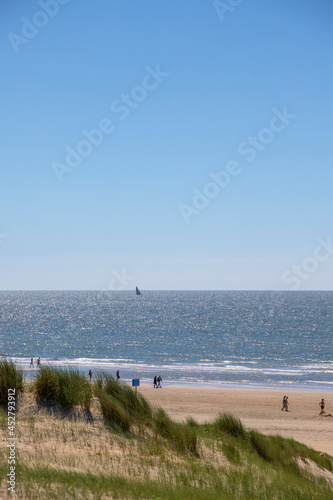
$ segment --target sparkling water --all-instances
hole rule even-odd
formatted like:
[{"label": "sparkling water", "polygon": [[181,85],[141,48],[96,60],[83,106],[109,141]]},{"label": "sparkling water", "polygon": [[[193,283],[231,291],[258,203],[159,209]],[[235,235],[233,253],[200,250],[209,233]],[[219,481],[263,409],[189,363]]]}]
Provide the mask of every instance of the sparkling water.
[{"label": "sparkling water", "polygon": [[[76,366],[86,372],[91,368],[95,374],[98,370],[107,370],[114,374],[119,368],[122,379],[139,378],[143,381],[151,381],[154,375],[162,375],[164,382],[199,383],[241,386],[333,389],[333,292],[181,291],[145,291],[141,297],[132,292],[90,291],[53,291],[27,292],[0,292],[0,355],[12,358],[21,366],[29,367],[31,357],[41,357],[41,362],[59,366]],[[28,377],[33,373],[26,371]]]}]

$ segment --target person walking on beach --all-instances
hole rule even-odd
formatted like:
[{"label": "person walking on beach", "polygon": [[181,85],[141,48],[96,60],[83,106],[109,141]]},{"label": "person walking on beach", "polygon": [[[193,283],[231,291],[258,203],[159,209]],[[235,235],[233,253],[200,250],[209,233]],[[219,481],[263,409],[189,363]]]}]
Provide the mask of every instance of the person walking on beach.
[{"label": "person walking on beach", "polygon": [[89,373],[88,374],[90,379],[90,383],[92,379],[92,373],[91,369],[89,369]]},{"label": "person walking on beach", "polygon": [[31,358],[30,367],[29,365],[30,369],[32,367],[34,367],[33,358]]},{"label": "person walking on beach", "polygon": [[159,375],[157,379],[157,388],[161,388],[161,382],[163,381],[161,375]]},{"label": "person walking on beach", "polygon": [[286,411],[289,411],[289,401],[288,396],[286,396],[286,400],[285,405]]},{"label": "person walking on beach", "polygon": [[157,377],[155,374],[153,382],[153,387],[156,388],[157,386]]},{"label": "person walking on beach", "polygon": [[285,411],[289,411],[288,408],[289,405],[288,398],[286,395],[283,397],[282,408],[282,412],[285,408]]},{"label": "person walking on beach", "polygon": [[119,382],[120,377],[119,370],[117,370],[116,374],[117,382]]},{"label": "person walking on beach", "polygon": [[281,410],[282,412],[285,406],[285,401],[286,397],[284,394],[282,402],[282,406]]},{"label": "person walking on beach", "polygon": [[319,414],[319,415],[323,415],[325,413],[324,408],[325,410],[325,402],[323,398],[320,403],[319,404],[319,405],[321,409],[320,413]]},{"label": "person walking on beach", "polygon": [[41,367],[40,366],[40,356],[37,360],[37,368]]}]

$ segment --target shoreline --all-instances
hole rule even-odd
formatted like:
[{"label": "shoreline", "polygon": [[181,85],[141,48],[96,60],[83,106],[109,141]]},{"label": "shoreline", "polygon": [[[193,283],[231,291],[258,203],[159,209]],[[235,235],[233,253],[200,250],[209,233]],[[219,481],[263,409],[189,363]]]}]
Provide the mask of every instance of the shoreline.
[{"label": "shoreline", "polygon": [[[295,383],[281,383],[280,385],[268,384],[256,384],[249,382],[231,382],[223,381],[219,382],[215,381],[188,381],[176,379],[172,380],[166,379],[162,383],[162,387],[173,387],[177,386],[182,387],[197,387],[201,388],[210,387],[214,387],[222,389],[238,389],[261,390],[270,390],[289,391],[293,390],[308,392],[306,391],[321,392],[333,392],[333,386],[327,387],[324,382],[322,386],[318,382],[317,387]],[[38,370],[40,368],[34,367],[16,365],[18,369],[22,370],[26,376],[28,373],[35,374]],[[136,375],[132,378],[140,378],[140,386],[152,386],[152,378],[145,377],[142,379]],[[99,368],[95,368],[92,363],[91,368],[94,374],[105,371],[114,376],[114,368],[105,370]],[[53,366],[59,368],[69,368],[78,369],[82,372],[88,374],[88,367],[84,368],[77,366],[69,365],[68,367],[63,365],[59,366]],[[121,377],[121,381],[131,385],[133,379],[126,377]],[[28,381],[32,378],[28,377],[24,380]]]},{"label": "shoreline", "polygon": [[[225,389],[256,390],[283,391],[281,392],[290,391],[306,391],[323,393],[321,392],[333,392],[333,387],[326,388],[326,386],[314,388],[310,386],[302,385],[283,385],[279,386],[266,384],[256,385],[244,382],[243,384],[236,382],[232,383],[226,382],[188,382],[176,380],[174,381],[170,381],[162,382],[162,387],[187,387],[210,388]],[[152,381],[140,380],[140,386],[153,386]],[[127,383],[131,384],[131,379],[121,379]]]}]

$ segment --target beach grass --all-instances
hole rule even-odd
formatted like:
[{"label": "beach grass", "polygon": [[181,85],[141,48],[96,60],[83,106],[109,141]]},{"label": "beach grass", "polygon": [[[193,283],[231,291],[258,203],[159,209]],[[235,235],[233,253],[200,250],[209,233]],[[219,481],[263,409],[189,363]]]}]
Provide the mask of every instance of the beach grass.
[{"label": "beach grass", "polygon": [[289,471],[293,470],[294,474],[300,475],[300,470],[295,457],[303,461],[313,461],[316,465],[333,473],[333,462],[332,457],[325,453],[320,453],[293,439],[289,438],[285,438],[279,435],[265,435],[257,431],[244,429],[241,421],[234,416],[227,414],[221,415],[211,423],[197,426],[197,433],[203,437],[208,437],[216,443],[220,442],[221,446],[229,443],[230,450],[237,449],[239,455],[256,456],[262,461]]},{"label": "beach grass", "polygon": [[23,391],[23,374],[22,370],[18,369],[13,361],[2,358],[0,360],[0,406],[7,406],[8,400],[8,393],[9,389],[14,390],[16,396]]},{"label": "beach grass", "polygon": [[197,436],[192,426],[187,423],[179,423],[172,420],[163,409],[157,408],[154,414],[153,422],[156,433],[166,439],[178,452],[185,453],[189,452],[194,455],[197,455]]},{"label": "beach grass", "polygon": [[52,403],[66,409],[70,409],[75,406],[79,405],[89,411],[92,395],[92,391],[91,386],[85,376],[76,369],[72,368],[59,368],[48,366],[41,366],[36,376],[33,386],[33,389],[40,403],[47,402]]},{"label": "beach grass", "polygon": [[[320,499],[327,500],[332,498],[333,488],[325,479],[304,468],[289,468],[281,465],[281,458],[273,464],[267,457],[262,457],[250,443],[250,431],[245,438],[216,430],[214,423],[196,426],[198,454],[178,452],[167,440],[156,439],[154,433],[147,432],[144,439],[135,433],[111,432],[109,427],[104,424],[98,413],[98,400],[92,403],[93,422],[88,423],[84,418],[73,420],[52,417],[47,413],[36,411],[34,415],[24,415],[24,410],[17,424],[18,438],[16,489],[17,497],[35,499],[80,498],[103,499],[108,498],[197,500],[216,499],[272,499],[309,500]],[[313,454],[314,462],[323,457],[301,444],[293,460],[299,460],[298,451],[305,457]],[[7,468],[7,452],[3,447],[0,452],[0,476],[5,478]],[[231,447],[231,443],[234,448],[232,460],[225,452],[225,445]],[[332,470],[332,457],[325,456],[327,470]],[[5,479],[1,483],[0,497],[5,498]],[[241,459],[235,461],[235,449]],[[293,449],[294,443],[286,443],[287,447]],[[273,438],[272,444],[274,452],[276,444]]]},{"label": "beach grass", "polygon": [[116,381],[109,373],[102,372],[97,375],[95,386],[95,391],[98,397],[100,389],[105,393],[110,396],[110,400],[117,401],[122,407],[128,416],[128,419],[132,421],[143,423],[152,419],[153,412],[151,406],[141,394],[134,391],[131,387],[124,383]]},{"label": "beach grass", "polygon": [[99,387],[94,390],[100,402],[102,412],[107,424],[115,430],[119,430],[123,432],[129,432],[131,427],[130,418],[128,413],[121,402],[115,397],[109,394],[102,388]]},{"label": "beach grass", "polygon": [[145,398],[126,384],[118,382],[109,373],[102,373],[97,376],[95,384],[94,391],[100,402],[102,412],[108,424],[114,429],[129,432],[132,426],[140,430],[141,435],[145,427],[154,430],[156,438],[159,436],[163,438],[180,453],[189,453],[197,454],[196,443],[196,435],[190,424],[173,422],[162,408],[152,408]]},{"label": "beach grass", "polygon": [[[70,391],[63,391],[66,395],[65,408],[71,405],[72,413],[50,412],[48,408],[38,405],[39,397],[46,398],[49,403],[59,407],[59,380],[78,383],[78,378],[67,371],[60,376],[58,371],[43,371],[42,367],[33,384],[34,392],[25,392],[22,396],[21,410],[16,421],[17,450],[16,459],[16,493],[18,498],[41,499],[154,499],[191,500],[221,499],[328,500],[333,498],[333,458],[325,453],[320,453],[291,439],[266,435],[245,428],[237,417],[229,414],[221,414],[214,421],[200,424],[190,417],[186,422],[175,422],[163,409],[153,407],[130,387],[104,375],[98,376],[94,384],[87,383],[94,394],[89,404],[90,412],[85,411],[85,396],[79,396],[75,402]],[[6,475],[8,471],[8,451],[4,445],[0,450],[0,498],[6,498]],[[0,438],[5,442],[7,434],[5,417],[0,419]],[[44,381],[39,392],[36,387],[37,380]]]},{"label": "beach grass", "polygon": [[232,415],[224,413],[217,418],[214,422],[213,426],[217,433],[223,432],[232,436],[240,438],[245,438],[246,433],[240,420]]}]

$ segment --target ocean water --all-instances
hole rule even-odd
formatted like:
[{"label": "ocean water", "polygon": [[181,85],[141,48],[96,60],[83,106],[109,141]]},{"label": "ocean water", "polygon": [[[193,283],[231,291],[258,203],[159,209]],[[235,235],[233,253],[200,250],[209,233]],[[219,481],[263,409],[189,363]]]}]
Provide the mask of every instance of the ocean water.
[{"label": "ocean water", "polygon": [[[324,389],[333,390],[333,292],[187,291],[148,291],[138,298],[134,292],[88,291],[48,291],[0,292],[0,355],[12,358],[20,365],[28,368],[31,357],[41,357],[42,362],[58,366],[76,366],[85,372],[107,370],[114,374],[119,369],[123,380],[139,379],[150,382],[155,374],[161,375],[165,383],[175,382],[232,386]],[[26,376],[33,376],[33,371],[25,371]]]}]

